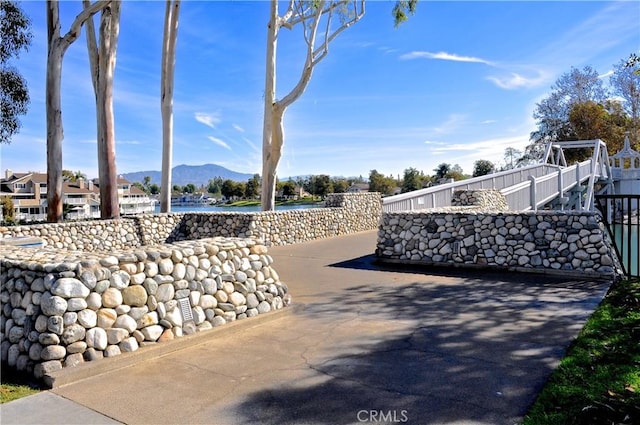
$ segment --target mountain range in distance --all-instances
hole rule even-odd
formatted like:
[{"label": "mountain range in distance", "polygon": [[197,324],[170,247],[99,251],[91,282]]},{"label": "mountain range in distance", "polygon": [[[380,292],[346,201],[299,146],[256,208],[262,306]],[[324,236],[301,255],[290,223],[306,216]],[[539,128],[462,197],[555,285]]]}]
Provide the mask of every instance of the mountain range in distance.
[{"label": "mountain range in distance", "polygon": [[[225,180],[230,180],[240,182],[245,182],[253,176],[253,174],[241,173],[230,170],[222,166],[214,164],[205,164],[203,165],[178,165],[172,169],[172,185],[178,185],[182,186],[191,183],[197,186],[207,185],[210,179],[219,177]],[[137,172],[125,173],[121,175],[131,182],[138,182],[142,183],[147,175],[151,180],[151,184],[161,184],[161,171],[141,171]]]},{"label": "mountain range in distance", "polygon": [[[230,180],[238,182],[247,182],[255,174],[242,173],[230,170],[222,166],[215,164],[205,164],[203,165],[181,165],[177,166],[172,169],[172,185],[178,185],[182,186],[191,183],[198,187],[208,185],[210,179],[219,177],[223,180]],[[138,172],[123,173],[122,177],[133,183],[134,182],[143,183],[146,176],[150,176],[151,184],[161,185],[161,171],[140,171]],[[304,180],[312,175],[302,175],[278,178],[282,182],[290,180],[295,181]]]}]

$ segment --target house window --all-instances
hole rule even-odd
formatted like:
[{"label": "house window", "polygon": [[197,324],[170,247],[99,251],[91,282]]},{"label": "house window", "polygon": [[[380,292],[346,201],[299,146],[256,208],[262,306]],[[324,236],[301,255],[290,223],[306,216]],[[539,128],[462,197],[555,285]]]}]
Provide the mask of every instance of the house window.
[{"label": "house window", "polygon": [[26,187],[26,183],[16,183],[15,186],[16,189],[25,189]]},{"label": "house window", "polygon": [[39,183],[40,188],[45,188],[46,190],[47,184],[48,183]]}]

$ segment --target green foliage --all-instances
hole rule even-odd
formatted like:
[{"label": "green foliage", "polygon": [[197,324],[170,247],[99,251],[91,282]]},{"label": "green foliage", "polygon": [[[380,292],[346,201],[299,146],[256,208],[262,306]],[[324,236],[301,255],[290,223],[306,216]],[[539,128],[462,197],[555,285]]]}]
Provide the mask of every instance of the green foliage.
[{"label": "green foliage", "polygon": [[2,209],[3,217],[4,221],[8,223],[15,223],[15,208],[13,200],[10,196],[2,196],[0,199],[0,205]]},{"label": "green foliage", "polygon": [[549,380],[525,418],[523,425],[556,424],[625,424],[640,423],[640,349],[638,338],[638,329],[640,329],[640,280],[619,282],[611,288],[609,293],[589,320],[561,363]]},{"label": "green foliage", "polygon": [[304,189],[308,192],[313,195],[319,196],[323,199],[326,194],[333,192],[333,183],[329,175],[313,175],[306,179],[303,185]]},{"label": "green foliage", "polygon": [[416,12],[418,0],[398,0],[395,4],[392,10],[392,14],[394,18],[394,26],[397,27],[404,22],[408,21],[408,15],[412,15]]},{"label": "green foliage", "polygon": [[183,192],[186,193],[192,194],[195,193],[197,188],[196,187],[193,183],[187,183],[183,188]]},{"label": "green foliage", "polygon": [[[531,133],[531,143],[526,147],[525,154],[520,158],[519,163],[528,163],[541,158],[546,142],[563,141],[581,139],[603,139],[610,147],[610,152],[622,146],[620,134],[631,130],[633,142],[637,143],[638,133],[640,129],[640,76],[637,72],[640,64],[631,58],[628,60],[623,60],[614,66],[614,71],[610,79],[610,89],[605,88],[602,79],[594,69],[587,65],[581,70],[574,68],[560,77],[551,88],[552,92],[536,106],[533,115],[537,122],[537,130]],[[613,128],[613,121],[605,125],[607,117],[590,104],[598,105],[608,112],[619,129]],[[625,100],[620,106],[612,107],[616,103],[609,100],[613,96],[617,96]],[[567,160],[573,161],[582,159],[589,152],[585,152]],[[589,117],[595,117],[596,123],[589,123]],[[626,115],[630,120],[619,119]],[[583,136],[591,133],[591,137]]]},{"label": "green foliage", "polygon": [[284,197],[291,197],[295,195],[296,193],[296,183],[290,180],[281,184],[282,192],[282,193]]},{"label": "green foliage", "polygon": [[8,62],[11,57],[19,57],[20,52],[27,49],[33,37],[30,31],[31,23],[15,1],[2,0],[0,4],[0,40],[3,40],[0,44],[0,143],[10,143],[12,136],[17,133],[21,126],[18,116],[26,114],[29,98],[26,81],[14,67],[10,66]]},{"label": "green foliage", "polygon": [[482,176],[493,173],[495,170],[495,165],[490,161],[481,159],[474,162],[473,177],[477,177]]},{"label": "green foliage", "polygon": [[404,170],[404,175],[402,187],[402,191],[403,193],[417,190],[423,188],[424,175],[423,173],[412,167]]},{"label": "green foliage", "polygon": [[391,177],[386,177],[374,169],[370,171],[369,180],[369,192],[378,192],[384,195],[392,195],[396,184],[395,180]]},{"label": "green foliage", "polygon": [[260,174],[254,174],[247,182],[245,187],[244,194],[245,198],[257,198],[259,194],[260,182]]},{"label": "green foliage", "polygon": [[448,175],[451,170],[451,165],[447,163],[441,163],[433,170],[436,173],[435,176],[436,179],[440,179],[444,178]]}]

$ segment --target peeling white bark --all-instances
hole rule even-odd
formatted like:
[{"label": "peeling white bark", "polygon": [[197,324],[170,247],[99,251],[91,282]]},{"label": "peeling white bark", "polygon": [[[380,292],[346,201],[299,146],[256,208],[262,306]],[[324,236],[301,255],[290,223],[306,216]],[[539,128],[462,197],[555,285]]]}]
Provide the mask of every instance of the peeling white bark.
[{"label": "peeling white bark", "polygon": [[163,138],[162,171],[162,175],[160,199],[160,212],[170,212],[171,204],[171,194],[172,186],[171,179],[172,157],[173,131],[173,99],[175,56],[178,26],[178,20],[180,8],[180,0],[167,0],[166,2],[161,71],[161,107]]},{"label": "peeling white bark", "polygon": [[63,218],[62,189],[62,141],[64,137],[62,121],[61,100],[61,90],[62,60],[67,49],[79,36],[82,25],[96,13],[108,5],[110,1],[98,1],[84,8],[82,12],[76,17],[67,33],[61,37],[59,10],[59,4],[57,0],[52,0],[45,3],[47,20],[48,38],[48,49],[46,79],[46,114],[47,136],[47,221],[52,222],[60,222]]},{"label": "peeling white bark", "polygon": [[[115,66],[121,3],[118,1],[114,1],[102,9],[100,22],[99,37],[100,43],[96,43],[96,35],[92,18],[86,22],[87,44],[90,62],[90,67],[96,102],[98,162],[101,218],[106,219],[119,218],[120,214],[117,187],[117,173],[115,157],[115,127],[113,107],[113,78]],[[90,1],[83,0],[84,8],[90,7]]]},{"label": "peeling white bark", "polygon": [[[315,66],[327,55],[330,42],[339,34],[362,18],[365,12],[365,0],[347,0],[310,2],[298,0],[290,0],[286,11],[282,16],[278,16],[278,0],[271,0],[267,39],[264,104],[262,184],[261,198],[262,210],[267,211],[275,209],[275,193],[277,166],[281,157],[284,140],[283,118],[287,108],[302,95],[309,83]],[[276,97],[276,80],[277,40],[280,27],[290,29],[301,23],[307,48],[307,52],[299,80],[289,93],[278,101]],[[316,42],[320,26],[324,20],[324,34],[321,44],[316,48]],[[333,30],[332,25],[335,14],[342,14],[339,25]]]}]

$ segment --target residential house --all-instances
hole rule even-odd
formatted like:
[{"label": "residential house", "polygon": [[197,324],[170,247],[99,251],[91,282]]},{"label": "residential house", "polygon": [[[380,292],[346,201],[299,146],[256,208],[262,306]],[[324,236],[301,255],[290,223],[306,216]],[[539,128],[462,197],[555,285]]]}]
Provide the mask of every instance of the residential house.
[{"label": "residential house", "polygon": [[[45,221],[47,212],[47,173],[30,172],[26,173],[14,173],[10,170],[6,170],[4,178],[0,179],[0,197],[9,197],[13,200],[15,220],[24,221]],[[100,201],[99,188],[95,180],[78,179],[76,182],[64,181],[62,191],[62,201],[65,206],[65,214],[67,219],[100,218]],[[118,194],[121,214],[131,214],[147,212],[153,212],[155,207],[155,201],[151,200],[142,190],[133,186],[126,179],[118,178]]]}]

